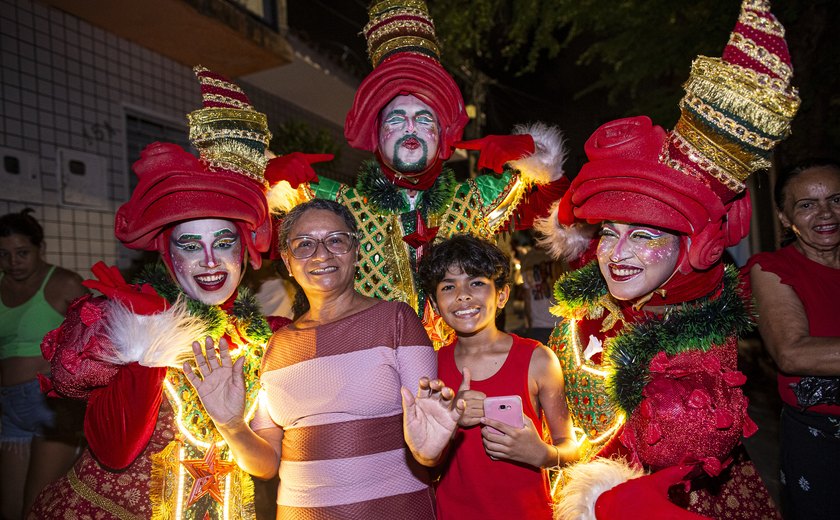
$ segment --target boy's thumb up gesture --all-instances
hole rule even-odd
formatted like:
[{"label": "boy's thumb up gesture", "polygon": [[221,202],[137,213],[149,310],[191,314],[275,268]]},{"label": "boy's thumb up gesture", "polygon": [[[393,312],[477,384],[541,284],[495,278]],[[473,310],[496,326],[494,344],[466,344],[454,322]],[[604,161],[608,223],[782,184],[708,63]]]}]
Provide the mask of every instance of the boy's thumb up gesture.
[{"label": "boy's thumb up gesture", "polygon": [[463,399],[466,405],[466,409],[459,420],[459,426],[464,427],[468,427],[475,426],[480,424],[480,420],[484,415],[484,400],[486,396],[483,392],[470,389],[471,379],[470,369],[464,366],[463,373],[463,378],[458,390],[456,399]]}]

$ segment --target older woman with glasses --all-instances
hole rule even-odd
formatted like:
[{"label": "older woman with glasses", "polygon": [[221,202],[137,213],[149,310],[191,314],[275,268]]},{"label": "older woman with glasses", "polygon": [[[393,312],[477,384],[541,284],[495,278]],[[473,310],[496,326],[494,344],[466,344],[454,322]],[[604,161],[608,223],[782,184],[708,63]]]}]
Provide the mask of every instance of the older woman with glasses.
[{"label": "older woman with glasses", "polygon": [[[265,393],[255,419],[248,424],[243,420],[244,390],[241,362],[231,363],[224,338],[219,344],[219,357],[204,355],[198,342],[193,345],[199,370],[187,372],[218,429],[233,449],[238,465],[253,475],[266,479],[280,474],[277,518],[381,518],[434,519],[434,498],[425,466],[436,465],[454,430],[464,403],[453,406],[455,393],[436,379],[436,355],[417,315],[406,303],[380,301],[363,295],[353,289],[359,247],[355,219],[346,208],[332,201],[315,199],[291,209],[282,224],[279,239],[282,259],[308,299],[309,309],[287,327],[276,332],[270,340],[262,363],[261,380]],[[212,341],[206,340],[206,352],[214,352]]]}]

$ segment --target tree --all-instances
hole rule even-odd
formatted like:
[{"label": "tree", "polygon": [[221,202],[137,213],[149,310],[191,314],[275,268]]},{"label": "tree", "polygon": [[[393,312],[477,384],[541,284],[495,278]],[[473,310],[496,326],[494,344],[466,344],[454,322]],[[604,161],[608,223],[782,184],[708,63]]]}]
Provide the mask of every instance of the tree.
[{"label": "tree", "polygon": [[[677,103],[683,93],[681,85],[688,77],[691,62],[697,55],[720,56],[739,13],[740,3],[732,0],[526,0],[450,0],[428,2],[442,45],[443,63],[461,80],[468,103],[478,104],[482,114],[489,92],[526,76],[532,84],[566,82],[575,83],[574,100],[588,99],[593,113],[604,116],[599,103],[608,102],[615,116],[645,114],[664,127],[672,127],[679,115]],[[790,138],[779,151],[781,162],[808,155],[829,155],[840,145],[840,42],[831,32],[840,25],[840,3],[833,0],[791,0],[774,4],[774,12],[786,28],[795,71],[794,84],[800,87],[803,103]],[[472,128],[477,136],[482,130],[483,120]],[[603,121],[592,120],[589,125],[590,131]],[[558,79],[557,70],[567,71]]]}]

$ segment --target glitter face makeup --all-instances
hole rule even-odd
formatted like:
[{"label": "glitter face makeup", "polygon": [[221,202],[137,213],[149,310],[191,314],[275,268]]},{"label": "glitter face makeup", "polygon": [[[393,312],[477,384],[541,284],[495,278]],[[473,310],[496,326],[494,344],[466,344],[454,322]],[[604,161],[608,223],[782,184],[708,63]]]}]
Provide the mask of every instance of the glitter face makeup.
[{"label": "glitter face makeup", "polygon": [[436,115],[430,107],[412,95],[401,95],[396,97],[382,109],[380,116],[379,141],[379,149],[382,159],[386,166],[396,171],[408,173],[422,172],[433,162],[438,153],[439,139],[439,129]]},{"label": "glitter face makeup", "polygon": [[642,297],[657,289],[667,281],[675,270],[680,250],[680,241],[678,235],[648,226],[640,226],[606,221],[601,228],[601,237],[597,250],[597,256],[601,272],[607,283],[610,293],[619,300],[630,300]]},{"label": "glitter face makeup", "polygon": [[177,281],[187,295],[208,305],[219,305],[229,299],[234,293],[239,283],[242,270],[243,253],[242,246],[236,226],[228,220],[216,219],[198,219],[181,223],[175,226],[170,237],[170,256]]}]

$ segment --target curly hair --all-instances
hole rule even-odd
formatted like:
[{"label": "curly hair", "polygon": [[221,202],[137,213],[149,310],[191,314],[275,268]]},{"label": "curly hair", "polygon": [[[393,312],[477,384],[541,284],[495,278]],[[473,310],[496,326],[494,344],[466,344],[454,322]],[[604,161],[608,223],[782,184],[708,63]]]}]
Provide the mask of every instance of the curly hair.
[{"label": "curly hair", "polygon": [[467,234],[460,234],[434,244],[430,251],[424,255],[418,268],[418,279],[425,292],[433,299],[438,285],[445,277],[448,269],[457,267],[470,276],[482,276],[492,279],[498,291],[510,282],[510,261],[507,255],[493,243]]}]

